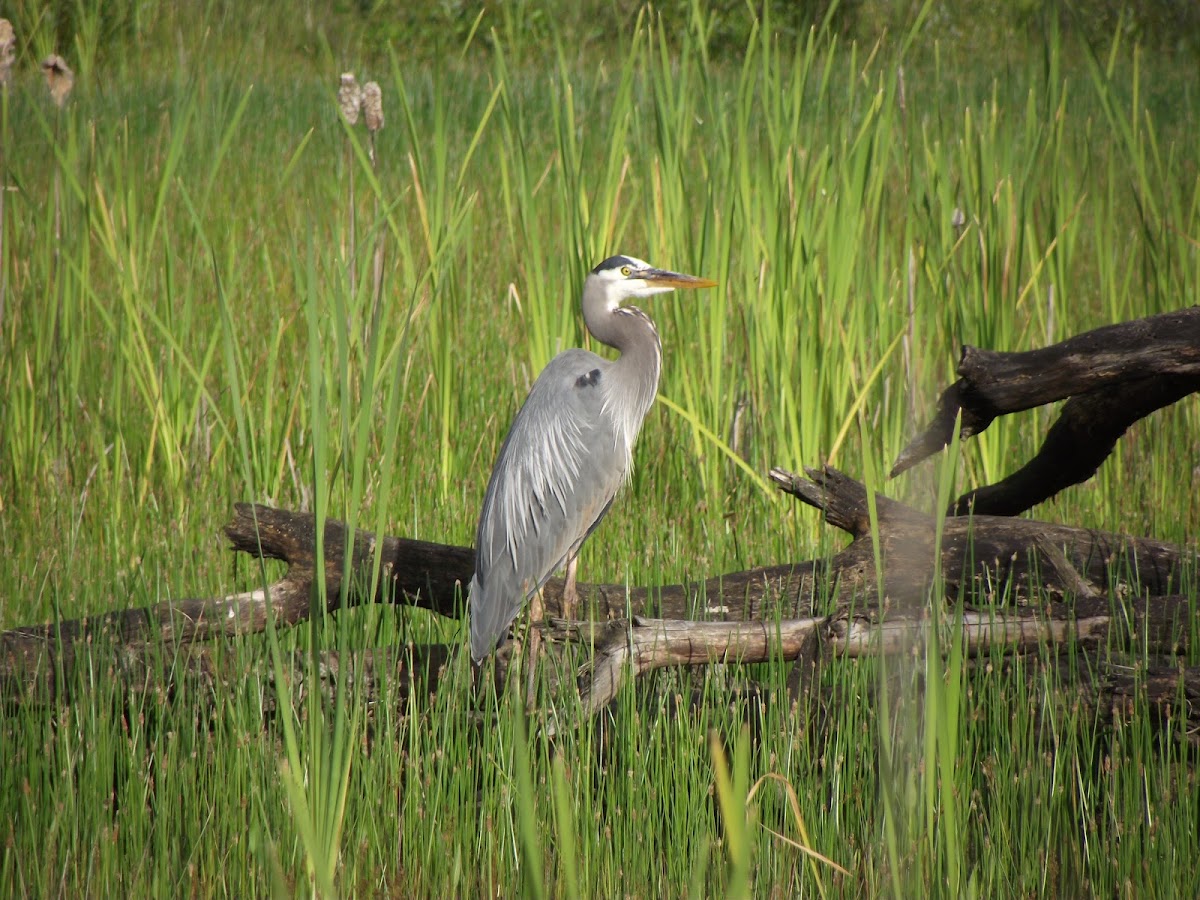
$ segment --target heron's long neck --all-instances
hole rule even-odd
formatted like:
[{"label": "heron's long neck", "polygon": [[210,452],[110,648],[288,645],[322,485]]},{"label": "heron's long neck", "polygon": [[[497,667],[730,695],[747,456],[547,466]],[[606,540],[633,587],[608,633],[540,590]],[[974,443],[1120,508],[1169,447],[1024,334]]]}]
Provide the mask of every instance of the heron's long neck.
[{"label": "heron's long neck", "polygon": [[584,322],[595,339],[621,352],[608,373],[605,395],[608,408],[621,422],[626,451],[631,452],[643,419],[655,400],[661,367],[661,344],[655,325],[643,311],[634,307],[613,308],[584,302]]}]

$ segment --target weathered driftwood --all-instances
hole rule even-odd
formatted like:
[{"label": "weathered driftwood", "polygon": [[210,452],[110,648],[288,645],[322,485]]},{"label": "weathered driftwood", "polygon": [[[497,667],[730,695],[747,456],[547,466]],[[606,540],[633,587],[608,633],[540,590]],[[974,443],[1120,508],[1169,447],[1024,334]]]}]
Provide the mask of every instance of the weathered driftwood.
[{"label": "weathered driftwood", "polygon": [[[931,595],[936,532],[934,519],[878,494],[875,499],[878,538],[884,562],[882,604],[874,567],[874,547],[867,494],[863,486],[828,467],[804,479],[777,468],[770,476],[783,489],[825,512],[826,521],[850,533],[855,541],[832,560],[829,576],[852,584],[849,597],[837,590],[839,611],[829,616],[704,623],[638,617],[607,626],[595,640],[595,657],[580,686],[585,707],[593,712],[605,706],[628,680],[662,667],[800,659],[806,656],[857,657],[909,651],[927,645],[930,627],[957,628],[967,656],[1002,650],[1023,651],[1074,646],[1086,652],[1112,645],[1138,648],[1150,654],[1169,656],[1186,652],[1198,620],[1196,600],[1178,592],[1196,576],[1198,555],[1167,544],[1023,520],[989,517],[945,520],[940,548],[941,576],[946,599],[962,598],[965,609],[942,620],[942,610],[921,610]],[[1151,673],[1125,672],[1098,657],[1093,662],[1104,675],[1087,681],[1094,694],[1088,702],[1100,707],[1140,691],[1165,715],[1187,722],[1191,737],[1200,729],[1200,669],[1161,664]],[[586,640],[578,625],[558,622],[556,636]],[[1130,576],[1136,571],[1150,576],[1141,583]]]},{"label": "weathered driftwood", "polygon": [[[664,666],[879,653],[914,647],[931,621],[929,599],[936,578],[946,599],[963,599],[961,627],[969,653],[996,646],[1017,650],[1075,642],[1087,647],[1108,641],[1170,654],[1186,648],[1194,622],[1191,603],[1178,595],[1198,563],[1196,554],[1161,542],[1036,522],[985,517],[946,520],[939,550],[932,517],[876,494],[876,527],[885,571],[878,579],[867,492],[861,484],[830,468],[809,471],[807,479],[776,469],[771,476],[780,487],[823,512],[828,522],[852,535],[852,543],[832,558],[741,572],[693,583],[656,588],[580,585],[590,623],[551,622],[546,652],[561,655],[555,689],[567,689],[574,674],[572,641],[595,646],[594,664],[580,685],[587,708],[600,709],[625,679]],[[218,686],[245,674],[222,670],[218,655],[198,640],[263,630],[269,608],[278,624],[293,624],[309,617],[316,575],[314,518],[307,514],[241,505],[226,531],[235,550],[287,562],[285,575],[265,589],[208,600],[187,600],[85,620],[13,630],[0,636],[0,682],[9,698],[59,690],[59,673],[71,680],[75,663],[98,646],[113,646],[106,668],[134,690],[170,688],[170,679],[189,677]],[[446,616],[462,611],[462,587],[472,574],[470,549],[358,532],[347,568],[345,528],[330,520],[323,531],[325,564],[322,570],[330,609],[338,608],[344,580],[349,605],[387,600],[417,605]],[[440,645],[358,653],[353,662],[369,696],[384,678],[395,697],[413,688],[432,692],[454,658],[454,648]],[[1200,673],[1181,669],[1165,671],[1138,688],[1160,704],[1190,697]],[[1101,706],[1119,694],[1122,674],[1093,683],[1091,701]],[[326,654],[319,676],[325,684],[336,680],[341,669],[337,654]],[[561,581],[550,582],[545,602],[551,616],[561,615]],[[370,590],[377,549],[382,576]],[[1188,708],[1177,714],[1200,725],[1200,714]]]},{"label": "weathered driftwood", "polygon": [[[1032,592],[1077,595],[1093,584],[1159,596],[1178,592],[1187,571],[1195,571],[1197,554],[1160,541],[1034,521],[981,516],[944,523],[940,574],[933,569],[934,520],[914,509],[876,493],[881,549],[886,562],[883,583],[887,605],[923,604],[934,577],[940,577],[950,598],[966,593],[991,602],[1026,603]],[[610,620],[631,616],[728,621],[762,620],[810,615],[817,604],[879,606],[867,494],[863,485],[832,468],[810,471],[808,480],[776,468],[771,475],[780,488],[824,513],[826,522],[848,533],[855,541],[832,558],[752,569],[685,584],[651,587],[579,584],[589,619]],[[0,674],[19,661],[102,638],[130,647],[149,641],[180,644],[265,630],[269,609],[280,626],[304,621],[312,612],[312,592],[316,582],[315,521],[313,515],[240,503],[226,533],[234,550],[288,563],[284,576],[266,588],[216,598],[174,600],[141,609],[115,611],[98,617],[15,629],[0,636]],[[449,616],[462,615],[462,588],[472,575],[473,558],[471,549],[397,537],[378,539],[369,532],[357,531],[349,561],[346,605],[398,601]],[[338,610],[347,567],[345,525],[330,518],[323,529],[324,575],[328,609]],[[550,579],[544,603],[549,617],[561,616],[562,579]],[[378,548],[381,576],[371,594],[371,574]]]},{"label": "weathered driftwood", "polygon": [[[0,683],[7,692],[22,691],[47,680],[53,693],[61,676],[69,683],[78,653],[96,645],[115,648],[117,667],[135,672],[160,665],[164,655],[173,659],[183,647],[206,640],[265,631],[269,613],[278,627],[291,626],[307,619],[313,611],[312,596],[317,583],[316,524],[312,515],[243,504],[225,530],[233,549],[256,557],[286,561],[287,573],[268,587],[214,598],[171,600],[145,608],[120,610],[89,618],[19,628],[0,634]],[[395,581],[404,587],[404,602],[454,615],[456,573],[470,572],[474,559],[470,549],[407,539],[383,538],[380,548],[385,569],[406,573]],[[342,522],[328,519],[322,532],[326,552],[323,572],[329,609],[339,609],[346,564],[346,528]],[[376,548],[376,536],[360,531],[354,537],[348,585],[351,606],[365,601]],[[208,655],[195,652],[186,664],[204,672]],[[387,600],[389,578],[381,579],[374,599]]]},{"label": "weathered driftwood", "polygon": [[[706,623],[640,618],[606,627],[580,688],[587,711],[597,712],[613,699],[628,680],[664,667],[796,660],[811,654],[827,658],[860,658],[909,652],[929,645],[931,628],[957,629],[965,657],[1004,651],[1023,652],[1072,646],[1082,651],[1099,650],[1112,643],[1139,648],[1157,657],[1185,653],[1192,644],[1189,624],[1194,620],[1195,603],[1183,595],[1113,604],[1098,598],[1087,602],[1071,616],[1029,607],[1005,612],[968,609],[939,621],[902,618],[879,620],[873,615],[847,613],[774,622]],[[1200,668],[1171,667],[1180,678],[1159,684],[1167,692],[1154,698],[1160,702],[1170,700],[1180,684],[1200,684]],[[587,640],[579,624],[558,621],[549,629],[551,636],[566,640]],[[941,636],[942,647],[948,647],[953,636],[949,631]],[[1200,710],[1187,711],[1200,726]]]},{"label": "weathered driftwood", "polygon": [[1034,459],[998,483],[969,491],[951,504],[950,514],[1015,515],[1092,476],[1128,428],[1143,417],[1200,390],[1200,306],[1096,329],[1042,349],[1024,352],[996,352],[965,346],[957,369],[960,379],[944,392],[933,420],[900,454],[891,472],[895,476],[943,449],[950,440],[959,415],[964,439],[982,432],[998,417],[1070,397]]}]

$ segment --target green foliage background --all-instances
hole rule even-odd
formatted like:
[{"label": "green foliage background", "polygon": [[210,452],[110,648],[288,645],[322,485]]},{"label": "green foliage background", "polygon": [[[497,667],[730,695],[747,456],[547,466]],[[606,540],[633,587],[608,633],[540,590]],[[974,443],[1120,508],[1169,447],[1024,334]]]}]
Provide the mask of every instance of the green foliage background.
[{"label": "green foliage background", "polygon": [[[1025,350],[1101,324],[1197,303],[1200,287],[1197,89],[1186,5],[874,4],[665,4],[655,14],[632,4],[460,4],[8,3],[19,59],[0,106],[0,546],[0,628],[263,586],[278,573],[229,557],[219,535],[232,503],[257,499],[346,519],[363,528],[467,544],[493,457],[531,378],[558,348],[586,343],[576,303],[586,269],[615,250],[719,279],[721,289],[651,307],[666,345],[662,401],[646,422],[631,486],[583,554],[589,581],[665,583],[832,552],[839,536],[759,484],[767,467],[832,463],[926,510],[941,507],[948,492],[999,478],[1034,451],[1054,411],[1007,418],[962,448],[895,482],[882,477],[950,377],[960,343]],[[388,607],[318,615],[305,627],[215,643],[219,688],[183,680],[170,691],[130,689],[119,656],[99,641],[58,700],[39,690],[5,707],[0,725],[0,894],[25,895],[336,893],[371,895],[815,895],[1197,894],[1199,790],[1190,740],[1139,702],[1112,715],[1070,701],[1049,654],[967,660],[949,628],[903,661],[826,662],[820,704],[790,692],[787,664],[656,675],[599,718],[550,742],[515,697],[474,698],[458,664],[436,696],[383,694],[370,705],[347,679],[330,698],[283,677],[294,657],[313,680],[322,652],[462,641],[459,624]],[[1096,478],[1036,512],[1041,517],[1193,543],[1200,524],[1197,404],[1186,402],[1137,425]],[[388,123],[374,139],[339,122],[333,102],[339,73],[382,83]],[[62,111],[49,104],[36,62],[55,50],[77,70],[77,89]],[[1095,657],[1067,654],[1068,672],[1104,663],[1143,672],[1150,658],[1114,645]],[[820,851],[851,874],[811,860],[796,844]],[[383,246],[382,293],[376,298],[374,251]],[[168,667],[193,651],[160,648]],[[934,626],[954,611],[930,603]]]}]

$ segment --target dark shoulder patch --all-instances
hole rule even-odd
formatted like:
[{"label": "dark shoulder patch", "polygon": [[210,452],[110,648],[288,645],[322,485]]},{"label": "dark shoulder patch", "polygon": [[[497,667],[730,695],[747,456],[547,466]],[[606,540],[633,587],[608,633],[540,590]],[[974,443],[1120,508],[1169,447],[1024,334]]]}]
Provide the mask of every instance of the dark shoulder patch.
[{"label": "dark shoulder patch", "polygon": [[576,387],[582,388],[587,387],[593,387],[597,385],[601,378],[601,370],[597,368],[579,376],[576,381]]}]

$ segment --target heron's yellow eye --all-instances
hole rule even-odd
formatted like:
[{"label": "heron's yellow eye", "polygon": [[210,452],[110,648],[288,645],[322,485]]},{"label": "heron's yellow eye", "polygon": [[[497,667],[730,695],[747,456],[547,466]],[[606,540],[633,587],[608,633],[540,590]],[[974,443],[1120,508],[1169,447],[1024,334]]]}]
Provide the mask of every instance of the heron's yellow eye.
[{"label": "heron's yellow eye", "polygon": [[621,270],[621,274],[627,278],[631,273],[631,268],[628,266],[622,266]]}]

